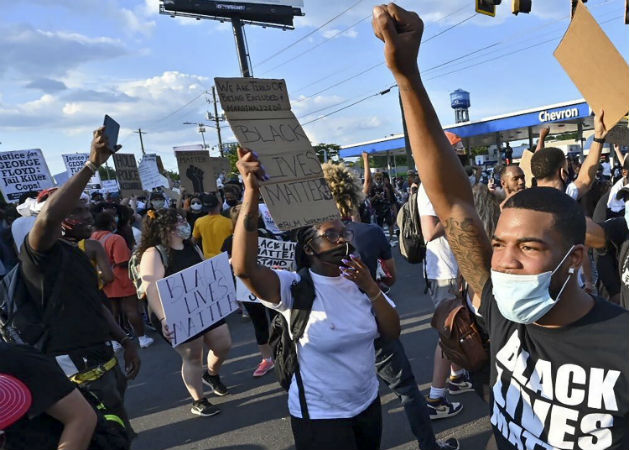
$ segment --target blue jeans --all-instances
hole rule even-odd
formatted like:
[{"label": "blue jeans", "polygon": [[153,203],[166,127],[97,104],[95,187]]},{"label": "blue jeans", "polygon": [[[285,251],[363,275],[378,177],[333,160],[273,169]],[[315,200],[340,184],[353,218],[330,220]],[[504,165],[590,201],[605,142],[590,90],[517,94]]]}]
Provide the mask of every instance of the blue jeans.
[{"label": "blue jeans", "polygon": [[399,339],[389,340],[379,338],[374,341],[376,353],[376,367],[378,375],[399,398],[407,416],[412,432],[418,441],[420,450],[432,450],[436,448],[436,442],[424,396],[420,393],[402,344]]}]

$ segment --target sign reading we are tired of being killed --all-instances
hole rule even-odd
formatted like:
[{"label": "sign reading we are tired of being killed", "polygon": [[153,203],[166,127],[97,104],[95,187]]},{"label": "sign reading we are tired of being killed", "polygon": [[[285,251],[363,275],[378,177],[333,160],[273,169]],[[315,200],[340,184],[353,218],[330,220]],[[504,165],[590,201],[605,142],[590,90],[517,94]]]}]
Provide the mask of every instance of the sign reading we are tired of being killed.
[{"label": "sign reading we are tired of being killed", "polygon": [[339,213],[323,173],[320,162],[308,138],[292,111],[285,82],[285,80],[244,78],[215,78],[215,83],[225,115],[240,145],[257,153],[260,161],[270,179],[261,183],[261,193],[277,226],[283,231],[339,218]]}]

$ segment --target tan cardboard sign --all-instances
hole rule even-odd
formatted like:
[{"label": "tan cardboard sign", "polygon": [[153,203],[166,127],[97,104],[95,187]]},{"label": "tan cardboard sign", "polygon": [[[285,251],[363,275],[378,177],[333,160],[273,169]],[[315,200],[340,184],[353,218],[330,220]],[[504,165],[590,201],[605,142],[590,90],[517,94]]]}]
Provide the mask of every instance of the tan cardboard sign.
[{"label": "tan cardboard sign", "polygon": [[242,78],[215,78],[215,82],[222,106],[232,130],[241,146],[256,152],[270,179],[261,185],[261,193],[277,226],[282,230],[288,230],[300,227],[337,219],[340,217],[328,185],[324,178],[320,162],[307,136],[291,110],[285,80]]},{"label": "tan cardboard sign", "polygon": [[568,29],[559,45],[555,51],[554,55],[582,94],[593,111],[598,112],[602,107],[605,111],[604,120],[607,129],[611,130],[628,111],[629,81],[629,72],[628,65],[622,56],[581,1],[578,1],[574,16]]},{"label": "tan cardboard sign", "polygon": [[121,196],[124,198],[143,194],[142,184],[139,173],[135,157],[133,154],[115,153],[113,159],[116,171],[116,177],[120,186]]},{"label": "tan cardboard sign", "polygon": [[189,193],[194,193],[213,192],[217,191],[215,171],[214,165],[207,150],[194,150],[192,151],[175,151],[180,177],[181,186]]},{"label": "tan cardboard sign", "polygon": [[526,187],[529,188],[532,186],[532,181],[533,177],[531,169],[531,160],[534,153],[528,150],[525,150],[522,155],[519,166],[523,171],[525,175],[525,179]]}]

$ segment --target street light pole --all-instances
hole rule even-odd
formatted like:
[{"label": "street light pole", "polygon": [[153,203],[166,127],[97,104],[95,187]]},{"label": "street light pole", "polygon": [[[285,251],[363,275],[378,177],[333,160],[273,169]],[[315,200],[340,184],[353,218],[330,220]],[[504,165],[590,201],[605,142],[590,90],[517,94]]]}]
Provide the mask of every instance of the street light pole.
[{"label": "street light pole", "polygon": [[251,68],[249,62],[249,57],[241,20],[238,18],[232,18],[231,21],[236,45],[239,57],[239,61],[242,77],[251,77],[253,76]]}]

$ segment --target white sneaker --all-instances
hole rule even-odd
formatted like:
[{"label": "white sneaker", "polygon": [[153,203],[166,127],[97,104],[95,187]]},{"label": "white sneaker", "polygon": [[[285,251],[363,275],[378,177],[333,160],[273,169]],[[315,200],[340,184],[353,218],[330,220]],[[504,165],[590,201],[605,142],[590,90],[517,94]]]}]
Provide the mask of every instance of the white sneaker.
[{"label": "white sneaker", "polygon": [[153,344],[154,343],[154,339],[148,336],[144,335],[145,336],[141,336],[138,338],[140,347],[142,348],[146,348]]},{"label": "white sneaker", "polygon": [[113,340],[112,339],[111,343],[113,350],[115,353],[119,352],[122,348],[122,347],[117,341]]}]

